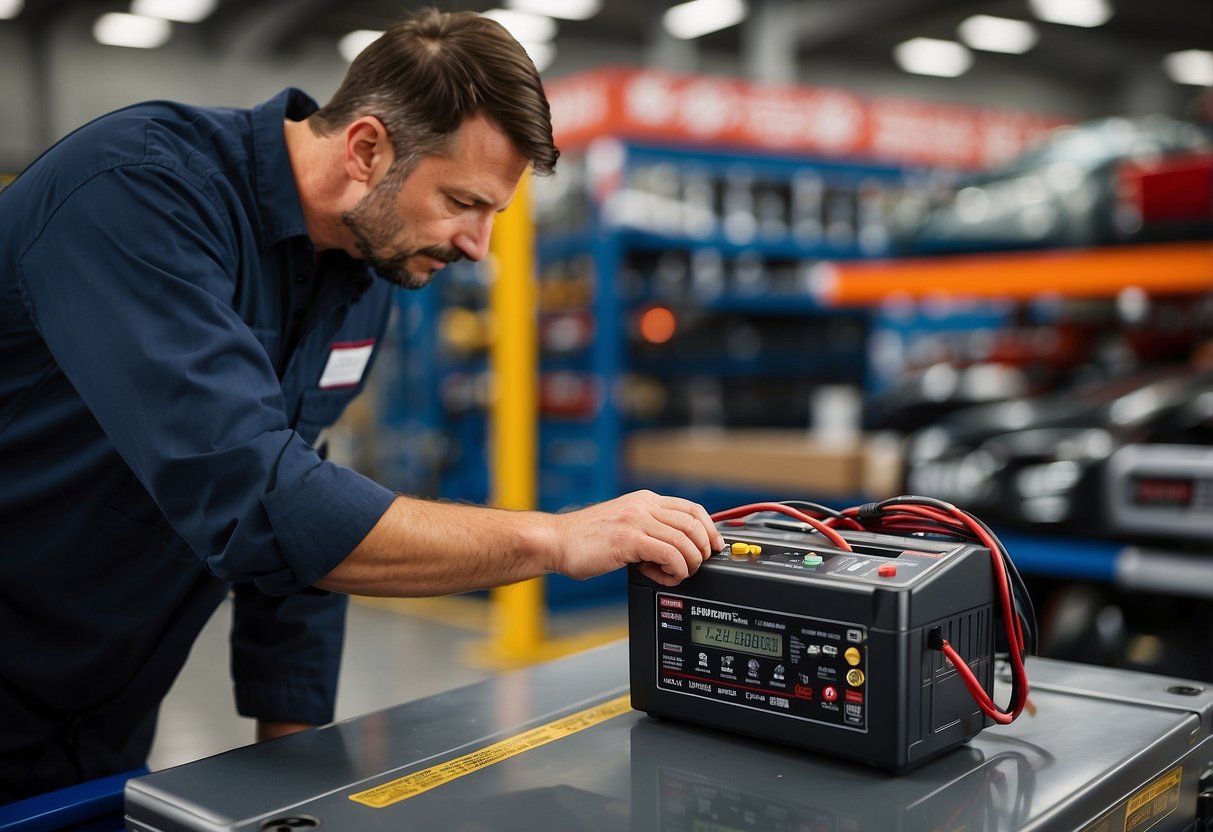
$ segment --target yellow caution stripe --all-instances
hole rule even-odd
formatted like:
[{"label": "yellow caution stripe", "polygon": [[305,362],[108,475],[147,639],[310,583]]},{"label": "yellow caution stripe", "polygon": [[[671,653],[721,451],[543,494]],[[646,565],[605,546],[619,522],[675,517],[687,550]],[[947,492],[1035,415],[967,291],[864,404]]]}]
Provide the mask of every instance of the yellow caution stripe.
[{"label": "yellow caution stripe", "polygon": [[479,750],[383,784],[371,789],[349,795],[349,799],[374,808],[384,808],[417,795],[465,775],[583,730],[630,711],[630,693],[498,742]]}]

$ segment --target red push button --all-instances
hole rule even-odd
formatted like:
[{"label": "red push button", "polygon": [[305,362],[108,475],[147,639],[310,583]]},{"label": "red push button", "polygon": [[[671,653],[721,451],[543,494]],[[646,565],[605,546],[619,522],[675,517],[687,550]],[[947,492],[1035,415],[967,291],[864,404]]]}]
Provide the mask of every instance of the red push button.
[{"label": "red push button", "polygon": [[833,702],[837,700],[838,696],[837,690],[832,686],[827,686],[822,691],[822,698],[828,702]]},{"label": "red push button", "polygon": [[897,568],[895,564],[887,563],[879,565],[877,572],[880,577],[894,577],[897,573]]}]

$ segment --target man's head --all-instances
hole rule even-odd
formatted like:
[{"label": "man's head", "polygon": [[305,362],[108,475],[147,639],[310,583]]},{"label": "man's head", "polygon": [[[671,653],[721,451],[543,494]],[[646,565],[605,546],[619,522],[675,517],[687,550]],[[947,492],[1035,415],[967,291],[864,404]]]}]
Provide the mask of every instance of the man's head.
[{"label": "man's head", "polygon": [[442,264],[462,257],[481,258],[494,213],[504,207],[528,162],[538,174],[551,174],[559,154],[553,142],[549,108],[537,71],[522,47],[498,23],[470,12],[447,14],[426,10],[393,27],[356,57],[332,100],[307,120],[312,132],[321,137],[345,134],[347,146],[390,146],[390,166],[375,173],[371,188],[342,218],[360,255],[384,277],[411,288],[422,287]]}]

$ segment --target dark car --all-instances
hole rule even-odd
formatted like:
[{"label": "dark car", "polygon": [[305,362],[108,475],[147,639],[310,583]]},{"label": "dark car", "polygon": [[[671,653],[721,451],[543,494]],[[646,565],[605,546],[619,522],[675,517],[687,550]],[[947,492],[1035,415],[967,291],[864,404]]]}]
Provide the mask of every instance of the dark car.
[{"label": "dark car", "polygon": [[[1213,539],[1213,506],[1203,504],[1213,497],[1213,370],[1171,366],[1089,387],[963,410],[907,437],[905,487],[909,493],[933,496],[961,506],[992,523],[1078,533],[1090,537],[1129,537],[1139,531],[1192,539]],[[1125,476],[1120,460],[1144,446],[1155,450],[1140,455],[1156,466],[1137,478],[1127,477],[1123,488],[1155,489],[1142,494],[1156,497],[1154,508],[1171,512],[1177,523],[1155,522],[1129,528],[1112,514],[1128,500],[1123,492],[1109,487],[1109,476]]]},{"label": "dark car", "polygon": [[1136,118],[1117,117],[1057,128],[1048,138],[1000,169],[959,180],[955,186],[929,193],[923,190],[902,194],[893,213],[893,237],[903,254],[1091,245],[1175,239],[1203,239],[1213,236],[1213,138],[1207,126],[1156,115]]}]

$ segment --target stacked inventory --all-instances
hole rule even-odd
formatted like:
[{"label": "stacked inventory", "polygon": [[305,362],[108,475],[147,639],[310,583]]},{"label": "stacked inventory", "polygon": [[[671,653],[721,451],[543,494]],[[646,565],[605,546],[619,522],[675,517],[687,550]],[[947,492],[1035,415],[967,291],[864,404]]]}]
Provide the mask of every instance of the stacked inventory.
[{"label": "stacked inventory", "polygon": [[[1158,193],[1185,171],[1185,194],[1210,168],[1200,137],[1178,129],[1179,160],[1143,174],[1140,163],[1113,165],[1083,180],[1049,167],[1044,179],[1011,164],[1003,180],[960,175],[964,168],[1008,156],[1056,126],[1041,119],[930,108],[918,113],[904,102],[861,102],[836,91],[791,91],[639,71],[577,79],[551,93],[563,155],[557,176],[535,182],[539,348],[539,508],[557,510],[605,499],[639,486],[675,491],[711,505],[779,495],[849,502],[902,489],[900,439],[968,405],[1004,402],[1194,355],[1212,330],[1208,244],[1184,241],[1201,224],[1161,211]],[[399,320],[402,392],[388,402],[385,434],[402,490],[476,502],[488,499],[485,407],[494,392],[485,355],[494,337],[510,337],[486,307],[491,264],[450,268],[432,290],[402,296]],[[982,469],[942,464],[909,471],[909,485],[981,510]],[[1101,548],[1078,568],[1074,557],[1055,559],[1052,540],[1025,549],[1041,565],[1107,577],[1109,548]],[[802,132],[781,128],[760,140],[744,114],[771,114],[775,105],[788,107],[788,122],[815,126]],[[1021,261],[986,253],[1010,243],[975,239],[983,223],[1000,234],[1018,229]],[[1039,521],[1057,515],[1058,500],[1003,497],[1000,504],[1030,508]],[[1085,225],[1066,214],[1089,191],[1085,205],[1107,220]],[[1069,248],[1074,261],[1057,262],[1057,244],[1119,244],[1115,251]],[[963,239],[934,219],[949,211],[968,229]],[[1043,181],[1064,189],[1068,199],[1049,203]],[[889,431],[894,443],[871,442],[863,428]],[[1056,486],[1044,474],[1018,485]],[[1103,174],[1121,184],[1090,190]],[[998,209],[1006,222],[987,225]],[[935,137],[930,147],[909,137]],[[925,453],[916,434],[912,454]]]}]

